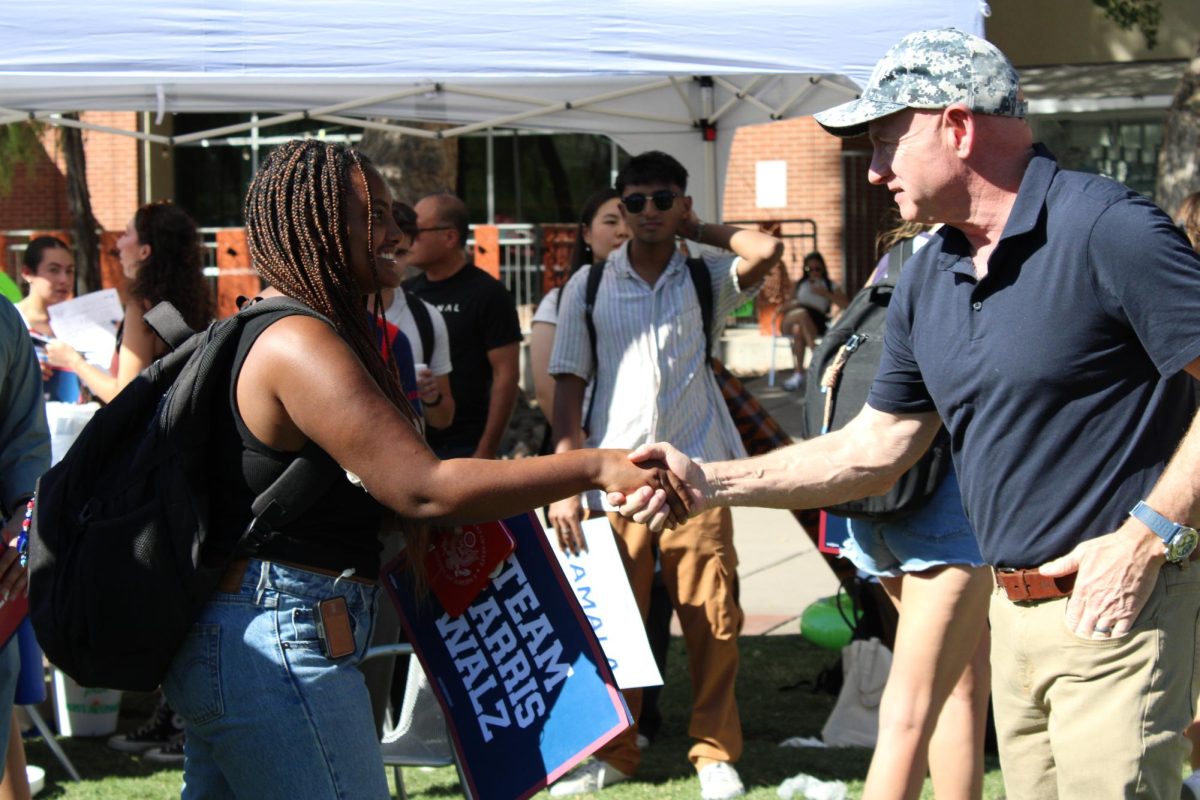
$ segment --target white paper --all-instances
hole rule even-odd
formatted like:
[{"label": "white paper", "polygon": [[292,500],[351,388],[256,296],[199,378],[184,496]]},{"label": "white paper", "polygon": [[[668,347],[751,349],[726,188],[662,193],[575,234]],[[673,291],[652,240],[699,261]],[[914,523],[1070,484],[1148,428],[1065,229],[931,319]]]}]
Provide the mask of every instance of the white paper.
[{"label": "white paper", "polygon": [[48,307],[50,323],[56,337],[68,344],[81,354],[88,362],[104,370],[108,370],[116,347],[116,332],[124,314],[116,288],[86,294]]},{"label": "white paper", "polygon": [[761,208],[787,208],[787,160],[765,160],[755,162],[756,192],[756,207]]},{"label": "white paper", "polygon": [[607,518],[599,517],[583,521],[582,526],[589,550],[578,555],[566,555],[558,547],[554,533],[546,532],[566,578],[599,640],[619,687],[623,689],[662,685],[662,678],[649,645],[644,626]]}]

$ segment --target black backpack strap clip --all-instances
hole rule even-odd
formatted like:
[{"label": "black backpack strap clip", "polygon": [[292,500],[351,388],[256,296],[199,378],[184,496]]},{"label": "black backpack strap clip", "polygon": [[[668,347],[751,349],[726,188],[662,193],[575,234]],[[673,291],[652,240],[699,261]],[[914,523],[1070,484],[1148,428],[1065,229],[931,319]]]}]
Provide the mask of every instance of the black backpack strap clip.
[{"label": "black backpack strap clip", "polygon": [[176,349],[197,332],[190,327],[172,303],[164,301],[157,304],[144,314],[144,321],[172,350]]},{"label": "black backpack strap clip", "polygon": [[236,546],[234,558],[252,556],[273,539],[279,530],[298,519],[311,508],[333,482],[344,473],[333,459],[310,440],[284,471],[250,506],[254,516]]}]

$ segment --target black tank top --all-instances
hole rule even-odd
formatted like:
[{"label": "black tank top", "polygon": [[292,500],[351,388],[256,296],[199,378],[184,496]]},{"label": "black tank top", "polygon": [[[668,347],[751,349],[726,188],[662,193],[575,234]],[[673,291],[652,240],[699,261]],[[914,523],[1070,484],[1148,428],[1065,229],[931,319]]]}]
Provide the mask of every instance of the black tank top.
[{"label": "black tank top", "polygon": [[[211,454],[212,521],[221,541],[231,541],[245,529],[252,517],[251,504],[256,497],[271,485],[295,458],[296,454],[271,448],[254,436],[246,426],[237,407],[236,392],[237,378],[250,348],[272,320],[268,318],[259,318],[249,322],[243,333],[231,372],[228,392],[217,392],[212,412],[214,438]],[[382,547],[379,530],[385,508],[342,474],[324,492],[301,519],[285,527],[273,541],[260,550],[258,557],[337,571],[353,568],[357,577],[377,579]]]}]

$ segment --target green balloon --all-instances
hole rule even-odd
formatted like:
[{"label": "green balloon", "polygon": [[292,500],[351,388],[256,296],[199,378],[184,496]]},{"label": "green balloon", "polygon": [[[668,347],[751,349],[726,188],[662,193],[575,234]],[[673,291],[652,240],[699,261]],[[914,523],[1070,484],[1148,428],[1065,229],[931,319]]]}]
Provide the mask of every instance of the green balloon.
[{"label": "green balloon", "polygon": [[844,592],[838,595],[822,598],[809,605],[801,615],[800,632],[802,636],[818,646],[835,651],[842,650],[851,640],[853,627],[849,620],[857,620],[850,598]]},{"label": "green balloon", "polygon": [[22,293],[18,285],[11,279],[7,273],[0,271],[0,295],[15,303],[23,299]]}]

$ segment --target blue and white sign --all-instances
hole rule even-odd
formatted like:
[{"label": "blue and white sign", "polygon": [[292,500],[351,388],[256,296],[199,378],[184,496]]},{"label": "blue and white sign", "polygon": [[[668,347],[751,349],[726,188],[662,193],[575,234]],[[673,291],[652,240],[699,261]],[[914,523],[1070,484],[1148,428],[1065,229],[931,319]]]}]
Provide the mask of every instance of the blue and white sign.
[{"label": "blue and white sign", "polygon": [[632,721],[593,629],[567,583],[535,517],[529,514],[504,520],[516,540],[516,548],[461,616],[451,618],[431,592],[415,595],[410,574],[399,561],[385,569],[385,584],[444,711],[471,797],[481,800],[523,800],[548,785],[629,726]]}]

